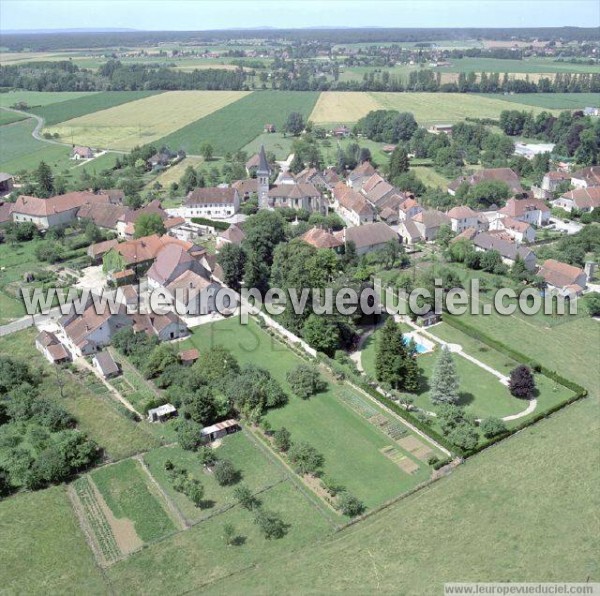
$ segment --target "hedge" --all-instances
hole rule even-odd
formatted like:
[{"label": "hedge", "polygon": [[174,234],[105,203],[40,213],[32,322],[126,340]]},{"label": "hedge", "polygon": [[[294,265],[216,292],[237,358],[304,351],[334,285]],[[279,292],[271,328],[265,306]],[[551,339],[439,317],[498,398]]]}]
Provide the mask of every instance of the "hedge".
[{"label": "hedge", "polygon": [[230,224],[226,222],[212,220],[207,218],[199,217],[194,217],[190,220],[196,224],[213,227],[215,230],[226,231],[230,226]]}]

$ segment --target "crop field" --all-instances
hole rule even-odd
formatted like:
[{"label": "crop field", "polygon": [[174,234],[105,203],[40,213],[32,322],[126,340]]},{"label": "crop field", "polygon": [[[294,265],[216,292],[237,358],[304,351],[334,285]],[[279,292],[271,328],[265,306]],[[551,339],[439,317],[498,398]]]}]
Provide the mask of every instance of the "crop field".
[{"label": "crop field", "polygon": [[129,150],[137,145],[150,143],[183,127],[195,120],[202,118],[243,97],[247,92],[227,91],[172,91],[154,95],[118,106],[102,110],[63,122],[58,126],[49,127],[49,132],[57,132],[61,138],[76,144],[88,145],[93,147]]},{"label": "crop field", "polygon": [[199,154],[203,143],[208,142],[214,147],[216,155],[221,155],[241,149],[263,132],[265,123],[273,123],[279,131],[291,112],[300,112],[306,119],[310,115],[319,94],[314,92],[259,91],[253,93],[210,114],[161,139],[159,144],[166,144],[174,150],[183,149],[189,154]]},{"label": "crop field", "polygon": [[16,113],[3,110],[0,110],[0,126],[1,126],[26,119],[28,116],[21,114]]},{"label": "crop field", "polygon": [[90,93],[84,96],[79,97],[58,102],[32,109],[33,113],[44,118],[46,126],[50,126],[95,112],[107,109],[155,95],[161,92],[153,91],[109,91],[98,93]]},{"label": "crop field", "polygon": [[536,93],[532,94],[500,95],[492,95],[486,97],[496,97],[508,102],[522,104],[518,109],[527,109],[527,106],[533,106],[548,109],[582,109],[585,107],[596,107],[600,106],[600,96],[596,93]]},{"label": "crop field", "polygon": [[152,187],[157,182],[161,184],[163,188],[168,189],[169,185],[174,182],[179,182],[188,166],[196,168],[204,161],[202,157],[196,157],[188,156],[177,164],[168,168],[148,183],[148,188]]},{"label": "crop field", "polygon": [[0,93],[0,107],[12,107],[15,103],[24,102],[31,108],[39,107],[70,100],[82,97],[86,97],[96,93],[94,92],[47,92],[25,91],[10,91],[6,93]]},{"label": "crop field", "polygon": [[407,474],[379,451],[395,445],[394,440],[364,418],[345,402],[359,396],[349,385],[340,385],[329,379],[328,390],[305,401],[293,396],[286,379],[287,372],[302,362],[300,358],[263,331],[254,322],[242,326],[236,318],[228,320],[195,328],[192,336],[181,348],[192,345],[202,351],[220,343],[227,346],[241,363],[252,363],[269,370],[291,397],[287,406],[269,411],[267,418],[274,429],[284,426],[290,430],[293,440],[303,440],[308,442],[324,455],[326,473],[345,486],[369,507],[377,506],[427,479],[430,471],[427,465],[417,460],[418,468],[414,474]]},{"label": "crop field", "polygon": [[[9,354],[25,359],[33,366],[43,372],[42,388],[41,393],[46,397],[57,401],[77,419],[79,429],[87,433],[100,447],[104,448],[108,457],[116,460],[160,446],[159,440],[153,437],[141,423],[136,424],[117,410],[114,401],[105,394],[94,393],[86,384],[67,371],[61,371],[57,377],[56,368],[52,367],[35,347],[36,329],[32,328],[12,334],[0,338],[0,353]],[[60,388],[58,381],[62,384],[62,397]]]},{"label": "crop field", "polygon": [[113,465],[103,467],[91,473],[91,477],[112,513],[117,519],[130,521],[133,525],[132,530],[142,542],[148,542],[158,539],[175,530],[176,528],[160,501],[160,497],[156,493],[156,489],[149,486],[151,480],[143,470],[139,462],[133,459],[128,459]]},{"label": "crop field", "polygon": [[[323,92],[309,119],[318,124],[353,123],[373,110],[386,109],[411,112],[420,124],[455,122],[468,117],[497,118],[502,110],[509,109],[504,101],[486,96],[465,94],[460,96],[460,102],[454,94],[430,93]],[[543,109],[528,106],[525,108],[538,113]]]},{"label": "crop field", "polygon": [[462,58],[458,59],[450,59],[451,65],[435,68],[442,72],[464,73],[473,72],[524,73],[556,73],[560,72],[571,73],[596,73],[600,72],[600,67],[597,65],[571,64],[566,62],[557,62],[552,59],[534,58],[519,60],[484,58]]},{"label": "crop field", "polygon": [[0,171],[15,173],[23,170],[34,169],[43,160],[55,170],[60,170],[73,164],[69,160],[70,151],[68,147],[50,144],[34,139],[31,134],[36,124],[34,120],[32,118],[0,127]]}]

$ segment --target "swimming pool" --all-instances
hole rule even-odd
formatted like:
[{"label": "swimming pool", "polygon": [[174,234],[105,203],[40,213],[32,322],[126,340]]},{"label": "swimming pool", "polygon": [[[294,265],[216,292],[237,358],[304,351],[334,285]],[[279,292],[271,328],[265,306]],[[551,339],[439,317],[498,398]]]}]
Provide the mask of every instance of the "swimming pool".
[{"label": "swimming pool", "polygon": [[410,339],[414,340],[416,346],[416,350],[418,354],[426,353],[427,352],[431,351],[431,349],[427,346],[422,343],[419,342],[420,337],[416,336],[404,336],[404,341],[405,345],[409,345],[407,344],[412,340]]}]

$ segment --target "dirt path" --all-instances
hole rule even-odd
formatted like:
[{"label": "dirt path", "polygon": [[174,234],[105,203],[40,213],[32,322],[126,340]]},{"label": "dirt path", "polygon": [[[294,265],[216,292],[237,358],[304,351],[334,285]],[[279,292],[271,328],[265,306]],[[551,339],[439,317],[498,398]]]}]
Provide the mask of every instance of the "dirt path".
[{"label": "dirt path", "polygon": [[143,459],[143,455],[137,455],[132,459],[136,459],[139,463],[155,489],[159,492],[167,506],[168,509],[175,522],[180,526],[180,529],[186,529],[191,526],[179,508],[171,499],[151,473]]}]

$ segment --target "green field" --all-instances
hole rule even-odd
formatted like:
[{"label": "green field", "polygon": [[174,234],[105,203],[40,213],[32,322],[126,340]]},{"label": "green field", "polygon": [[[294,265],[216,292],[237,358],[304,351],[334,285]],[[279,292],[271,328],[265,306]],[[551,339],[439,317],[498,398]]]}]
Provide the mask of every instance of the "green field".
[{"label": "green field", "polygon": [[77,98],[90,96],[93,92],[48,92],[26,91],[10,91],[6,93],[0,93],[0,107],[10,107],[16,103],[25,102],[31,108],[37,108],[55,103],[69,101]]},{"label": "green field", "polygon": [[161,92],[153,91],[109,91],[98,93],[89,93],[87,95],[32,109],[31,111],[44,119],[47,126],[52,125],[98,111],[103,110],[154,95]]},{"label": "green field", "polygon": [[175,526],[155,494],[156,489],[151,489],[149,484],[150,480],[137,461],[129,459],[113,465],[103,467],[93,472],[90,476],[116,518],[128,519],[134,523],[136,533],[142,541],[148,542],[158,539],[175,530]]},{"label": "green field", "polygon": [[[96,385],[93,390],[70,373],[63,371],[57,377],[56,368],[50,365],[36,348],[34,343],[37,331],[34,327],[0,338],[0,352],[22,358],[44,373],[41,395],[57,401],[77,419],[79,429],[85,432],[105,450],[108,457],[116,460],[160,446],[160,442],[152,436],[144,423],[134,423],[123,415],[116,409],[114,400],[109,397],[106,390],[99,392]],[[58,381],[62,384],[63,398]]]},{"label": "green field", "polygon": [[264,133],[260,134],[249,143],[242,148],[250,156],[256,153],[260,150],[260,146],[264,145],[266,151],[274,153],[275,157],[279,160],[285,160],[291,152],[293,140],[293,137],[284,136],[282,133],[276,132],[278,133]]},{"label": "green field", "polygon": [[0,566],[0,593],[5,594],[65,594],[70,593],[105,594],[107,589],[100,571],[95,565],[93,556],[76,519],[64,488],[55,487],[33,493],[24,493],[0,501],[0,555],[2,562]]},{"label": "green field", "polygon": [[21,114],[16,113],[3,110],[0,110],[0,126],[20,121],[26,119],[28,116]]},{"label": "green field", "polygon": [[[325,457],[324,472],[345,486],[369,507],[377,506],[429,478],[429,468],[423,463],[416,460],[420,468],[412,475],[405,473],[379,451],[384,448],[395,444],[393,440],[353,410],[345,401],[355,399],[357,395],[353,389],[346,385],[340,385],[330,380],[328,390],[307,400],[291,397],[287,405],[269,412],[267,417],[274,429],[284,426],[290,430],[293,441],[302,440],[309,442]],[[249,325],[241,326],[236,317],[219,323],[202,325],[194,329],[192,337],[184,342],[182,348],[193,345],[202,351],[220,343],[227,346],[241,363],[251,363],[268,369],[291,396],[291,392],[285,374],[303,361],[286,347],[272,338],[251,321]]]},{"label": "green field", "polygon": [[359,585],[361,593],[416,594],[441,594],[444,582],[461,581],[598,581],[600,577],[597,554],[600,549],[598,526],[598,485],[600,481],[600,413],[597,401],[592,399],[573,405],[478,456],[427,490],[418,492],[383,512],[321,543],[290,556],[286,553],[213,585],[207,594],[224,594],[242,586],[247,594],[309,589],[314,593],[355,593]]},{"label": "green field", "polygon": [[519,60],[486,58],[468,58],[450,59],[451,66],[439,67],[435,69],[444,72],[460,73],[477,72],[516,73],[556,73],[560,72],[571,73],[596,73],[600,72],[600,67],[597,65],[590,65],[574,64],[557,62],[553,59],[549,59],[538,57]]},{"label": "green field", "polygon": [[516,109],[526,109],[526,106],[533,106],[548,109],[572,109],[570,110],[582,109],[586,107],[596,107],[600,106],[600,96],[596,93],[540,93],[536,94],[496,95],[487,95],[484,97],[496,97],[508,102],[522,104]]},{"label": "green field", "polygon": [[174,150],[183,149],[189,154],[198,155],[203,143],[208,142],[213,146],[216,154],[221,155],[241,149],[263,132],[265,123],[273,123],[279,131],[291,112],[301,112],[307,119],[320,94],[313,92],[257,91],[241,99],[189,124],[156,142],[160,144],[166,144]]},{"label": "green field", "polygon": [[43,160],[54,169],[60,170],[73,164],[69,159],[70,151],[68,147],[50,144],[34,139],[31,134],[37,124],[32,118],[0,127],[0,171],[14,173],[24,170],[34,169]]},{"label": "green field", "polygon": [[[153,476],[181,511],[187,520],[191,522],[206,518],[237,503],[233,494],[234,486],[219,486],[212,474],[206,473],[196,453],[182,450],[178,445],[153,450],[144,456],[144,460]],[[229,459],[241,474],[241,482],[255,493],[267,489],[285,478],[285,469],[280,465],[266,458],[264,452],[245,434],[240,432],[226,438],[216,450],[216,455],[221,459]],[[205,490],[202,508],[196,507],[189,498],[173,489],[172,484],[165,471],[164,464],[166,460],[170,460],[175,464],[184,468],[196,479],[201,482]]]}]

